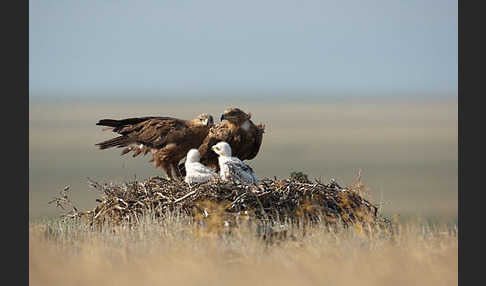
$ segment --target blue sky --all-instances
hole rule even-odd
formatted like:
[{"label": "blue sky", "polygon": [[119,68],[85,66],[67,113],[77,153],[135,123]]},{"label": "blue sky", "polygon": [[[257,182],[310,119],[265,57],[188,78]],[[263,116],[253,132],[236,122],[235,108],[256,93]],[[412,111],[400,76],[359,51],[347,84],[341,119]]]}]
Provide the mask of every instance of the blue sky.
[{"label": "blue sky", "polygon": [[29,5],[29,86],[31,95],[61,91],[65,93],[100,91],[141,91],[186,90],[196,92],[202,90],[304,90],[405,93],[457,93],[458,78],[458,32],[457,1],[441,0],[374,1],[344,0],[337,1],[289,0],[253,1],[208,0],[202,1],[152,1],[98,0],[66,1],[30,0]]}]

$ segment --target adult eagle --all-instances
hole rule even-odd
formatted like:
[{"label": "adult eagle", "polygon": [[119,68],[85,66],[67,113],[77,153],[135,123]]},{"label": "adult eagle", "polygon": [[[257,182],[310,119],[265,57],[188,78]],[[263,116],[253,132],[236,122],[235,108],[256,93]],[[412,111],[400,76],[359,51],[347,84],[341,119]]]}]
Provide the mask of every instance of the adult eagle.
[{"label": "adult eagle", "polygon": [[108,119],[102,119],[95,125],[106,126],[114,132],[122,135],[96,144],[101,149],[105,149],[113,147],[127,147],[122,151],[121,156],[133,150],[133,158],[142,153],[146,154],[150,151],[153,155],[152,160],[156,168],[162,168],[168,179],[181,176],[177,166],[181,159],[185,157],[188,151],[192,148],[198,148],[208,134],[210,128],[213,124],[213,117],[208,114],[204,113],[191,120],[186,120],[169,117],[152,117],[130,118],[120,120]]},{"label": "adult eagle", "polygon": [[[244,113],[241,109],[232,107],[225,110],[221,116],[221,122],[211,127],[208,134],[198,149],[200,153],[200,162],[205,165],[219,172],[218,156],[211,148],[219,142],[224,141],[230,145],[232,152],[232,156],[239,158],[241,160],[251,160],[258,154],[262,141],[265,126],[261,124],[255,125],[250,119],[252,113]],[[183,166],[179,165],[182,173],[185,173]]]}]

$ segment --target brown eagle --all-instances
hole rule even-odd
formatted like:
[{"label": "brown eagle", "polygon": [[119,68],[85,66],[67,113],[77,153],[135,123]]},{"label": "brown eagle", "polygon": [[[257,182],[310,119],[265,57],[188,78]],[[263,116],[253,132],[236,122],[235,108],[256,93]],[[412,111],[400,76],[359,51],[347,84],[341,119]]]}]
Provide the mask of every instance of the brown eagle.
[{"label": "brown eagle", "polygon": [[[237,157],[241,160],[251,160],[258,154],[262,141],[265,126],[261,124],[255,125],[250,119],[252,113],[246,113],[238,108],[228,108],[221,116],[221,122],[211,127],[208,134],[198,149],[200,153],[200,162],[205,165],[219,172],[218,155],[212,150],[212,146],[221,141],[225,141],[231,146],[232,156]],[[183,166],[179,164],[180,172],[185,173]]]},{"label": "brown eagle", "polygon": [[127,147],[122,151],[121,156],[133,150],[133,157],[137,156],[143,152],[145,156],[150,151],[153,156],[152,160],[156,168],[161,167],[166,174],[167,178],[182,177],[177,167],[181,159],[185,157],[188,151],[192,148],[198,148],[208,134],[210,128],[213,124],[213,117],[208,114],[204,113],[191,120],[186,120],[169,117],[152,117],[130,118],[120,120],[108,119],[102,119],[95,125],[109,126],[103,130],[109,129],[122,135],[96,144],[101,149],[105,149],[113,147]]}]

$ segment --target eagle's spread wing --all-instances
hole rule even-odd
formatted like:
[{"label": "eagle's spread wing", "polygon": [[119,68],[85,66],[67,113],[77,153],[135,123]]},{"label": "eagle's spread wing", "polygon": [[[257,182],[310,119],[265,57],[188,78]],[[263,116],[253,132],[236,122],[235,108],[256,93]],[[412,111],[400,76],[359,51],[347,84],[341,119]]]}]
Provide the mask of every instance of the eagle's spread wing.
[{"label": "eagle's spread wing", "polygon": [[122,155],[134,149],[134,157],[143,151],[145,154],[153,148],[157,149],[169,143],[177,140],[184,136],[184,130],[189,127],[187,121],[175,118],[165,117],[145,117],[141,118],[131,118],[120,120],[105,119],[98,122],[97,125],[108,126],[113,128],[113,132],[121,134],[121,136],[95,144],[101,149],[116,147],[130,147],[123,150]]}]

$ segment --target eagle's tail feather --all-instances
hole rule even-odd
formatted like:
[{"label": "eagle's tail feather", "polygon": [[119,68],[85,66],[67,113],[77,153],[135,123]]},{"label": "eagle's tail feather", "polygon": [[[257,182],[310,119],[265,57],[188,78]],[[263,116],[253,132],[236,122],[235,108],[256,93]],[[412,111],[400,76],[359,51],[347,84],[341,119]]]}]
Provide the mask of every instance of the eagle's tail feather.
[{"label": "eagle's tail feather", "polygon": [[121,136],[111,139],[107,140],[96,144],[94,144],[100,148],[98,149],[105,149],[113,147],[124,147],[132,143],[134,143],[129,140],[131,139],[125,136]]}]

